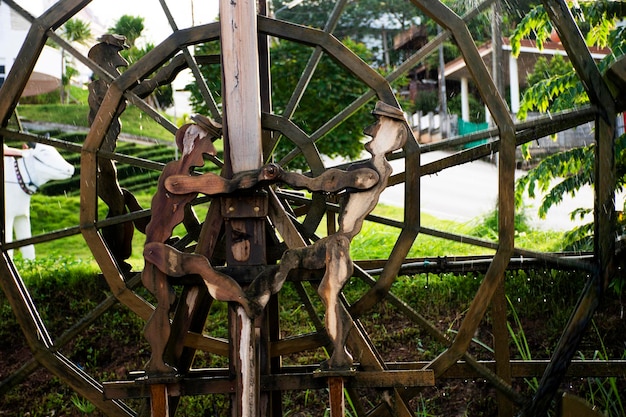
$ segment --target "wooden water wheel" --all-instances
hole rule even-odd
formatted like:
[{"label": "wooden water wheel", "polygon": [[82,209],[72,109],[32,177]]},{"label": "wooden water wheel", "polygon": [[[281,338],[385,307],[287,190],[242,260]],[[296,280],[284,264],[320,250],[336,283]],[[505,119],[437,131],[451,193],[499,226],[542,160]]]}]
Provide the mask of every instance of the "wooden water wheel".
[{"label": "wooden water wheel", "polygon": [[[497,127],[488,133],[497,139],[422,166],[419,154],[444,145],[420,146],[410,133],[401,148],[386,157],[404,160],[404,172],[394,172],[386,184],[404,186],[405,206],[402,220],[371,216],[367,219],[398,228],[398,239],[387,260],[374,266],[356,258],[351,276],[366,283],[369,288],[353,301],[338,299],[347,314],[341,316],[350,330],[346,343],[355,360],[352,366],[318,370],[316,364],[284,367],[281,356],[329,346],[329,336],[306,290],[318,286],[327,267],[300,268],[286,280],[295,287],[316,331],[281,339],[278,320],[279,302],[275,294],[253,318],[236,302],[231,302],[228,341],[201,334],[210,308],[226,284],[205,285],[196,273],[182,274],[182,279],[169,278],[172,284],[181,288],[164,355],[177,372],[140,373],[127,381],[98,382],[58,352],[59,341],[47,331],[7,250],[32,242],[3,242],[2,286],[38,362],[108,415],[137,415],[123,400],[132,397],[150,398],[154,415],[174,414],[180,395],[231,394],[233,415],[283,415],[281,392],[291,390],[329,389],[330,415],[345,415],[344,390],[349,394],[358,415],[412,415],[410,402],[424,386],[436,384],[447,372],[465,369],[466,374],[485,379],[498,390],[502,415],[512,415],[514,405],[530,415],[546,412],[581,336],[575,326],[588,322],[608,281],[615,247],[612,231],[614,167],[597,163],[596,212],[601,206],[608,215],[595,217],[597,247],[592,260],[583,261],[560,255],[517,249],[513,238],[515,148],[525,142],[595,119],[598,160],[613,160],[616,103],[591,59],[569,13],[562,2],[548,1],[554,22],[595,107],[530,124],[515,124],[466,27],[486,3],[462,18],[436,0],[411,0],[445,30],[385,78],[357,57],[331,34],[347,2],[339,0],[324,29],[309,28],[266,17],[264,6],[244,1],[221,5],[221,22],[178,30],[173,22],[173,34],[121,75],[110,74],[52,32],[90,2],[85,0],[61,0],[39,18],[31,18],[13,1],[5,2],[31,20],[32,26],[19,57],[20,71],[11,71],[0,93],[1,137],[22,139],[25,134],[5,128],[47,38],[54,39],[106,80],[107,88],[85,143],[79,147],[48,141],[81,153],[81,219],[74,231],[82,233],[115,299],[147,321],[155,309],[134,290],[140,274],[129,272],[104,230],[146,218],[147,212],[119,212],[99,220],[98,161],[113,159],[160,169],[160,165],[117,154],[107,144],[106,137],[120,106],[126,100],[142,108],[175,135],[178,129],[164,120],[140,98],[157,86],[147,78],[156,73],[168,82],[181,68],[191,68],[214,120],[223,124],[226,147],[223,161],[213,156],[206,162],[219,168],[227,182],[211,181],[224,187],[193,203],[209,205],[207,217],[201,222],[186,221],[187,235],[170,244],[177,253],[193,253],[212,261],[213,270],[232,279],[247,298],[258,277],[273,276],[276,263],[290,250],[305,247],[317,248],[315,234],[322,221],[343,210],[334,198],[335,189],[305,185],[311,194],[292,193],[259,174],[271,159],[277,138],[293,143],[293,152],[283,160],[273,161],[278,170],[295,155],[302,154],[313,178],[323,177],[335,167],[326,166],[314,144],[358,109],[378,101],[384,109],[400,108],[390,84],[451,36],[455,39]],[[546,370],[539,391],[533,399],[522,398],[511,386],[512,372],[507,345],[504,274],[513,257],[520,255],[557,267],[567,266],[590,271],[589,285]],[[411,246],[420,233],[495,249],[481,285],[453,340],[389,291],[394,279],[417,260],[406,259]],[[499,156],[499,241],[485,242],[420,226],[420,177],[489,155],[496,150]],[[307,133],[290,119],[322,55],[331,57],[364,85],[364,94],[313,133]],[[447,347],[433,360],[424,362],[386,363],[360,320],[382,301],[393,305],[410,321]],[[269,98],[269,71],[266,49],[269,37],[308,45],[312,54],[287,111],[275,114]],[[468,347],[489,306],[502,313],[493,315],[495,340],[494,368],[468,354]],[[223,108],[217,107],[198,67],[220,62],[224,69]],[[229,358],[229,369],[193,369],[193,356],[199,349]],[[186,47],[219,40],[224,54],[219,58],[192,56]],[[58,231],[34,239],[45,240],[58,239],[73,231]],[[456,145],[478,139],[474,137],[454,139]],[[379,392],[372,402],[362,390]],[[335,222],[329,221],[329,236],[337,232]],[[217,250],[223,252],[222,263],[215,263]],[[383,119],[394,112],[388,110],[377,113]],[[160,219],[163,214],[154,212],[151,219]]]}]

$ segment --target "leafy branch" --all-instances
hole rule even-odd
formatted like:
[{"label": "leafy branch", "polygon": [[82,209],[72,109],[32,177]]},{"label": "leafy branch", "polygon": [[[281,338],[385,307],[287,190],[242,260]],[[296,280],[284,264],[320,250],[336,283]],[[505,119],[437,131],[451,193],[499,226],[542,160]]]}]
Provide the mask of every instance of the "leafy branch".
[{"label": "leafy branch", "polygon": [[[565,195],[575,195],[582,187],[594,184],[595,143],[587,146],[571,149],[547,157],[525,176],[518,180],[516,188],[516,202],[519,206],[526,190],[533,199],[538,190],[543,196],[538,213],[543,219],[550,208],[562,202]],[[518,117],[522,121],[533,111],[544,113],[562,111],[588,103],[589,99],[572,65],[556,55],[551,61],[540,59],[528,80],[529,87],[524,93]],[[601,73],[605,73],[609,66],[626,53],[626,29],[615,24],[626,15],[626,1],[597,1],[569,2],[570,10],[589,47],[611,48],[611,52],[597,64]],[[515,55],[519,54],[522,39],[529,38],[534,40],[538,48],[542,49],[552,32],[553,27],[543,6],[537,6],[524,16],[511,37],[512,50]],[[567,233],[565,238],[567,249],[590,250],[593,243],[593,224],[586,224]],[[622,135],[615,143],[616,190],[622,190],[626,181],[626,136]],[[617,235],[626,233],[626,224],[620,203],[617,203]],[[571,218],[582,217],[592,210],[579,208],[570,213]],[[529,159],[528,147],[522,150]]]},{"label": "leafy branch", "polygon": [[[516,185],[515,196],[517,205],[521,207],[524,192],[528,191],[528,197],[535,198],[538,192],[545,193],[538,210],[539,217],[544,218],[551,207],[558,205],[566,194],[573,196],[584,186],[594,184],[594,163],[595,143],[590,145],[571,149],[551,155],[545,158],[532,170],[518,180]],[[591,249],[593,229],[593,224],[585,224],[565,234],[566,245],[568,249],[586,250]],[[619,137],[615,142],[616,176],[616,190],[621,192],[626,184],[626,134]],[[582,218],[592,210],[577,207],[570,215],[571,219]],[[626,220],[623,215],[617,218],[617,234],[626,234]],[[622,211],[626,209],[618,206],[618,210]]]},{"label": "leafy branch", "polygon": [[[549,65],[544,62],[539,62],[534,72],[538,75],[536,81],[529,77],[530,86],[524,94],[518,117],[523,121],[531,111],[545,112],[565,110],[588,102],[588,98],[580,81],[571,64],[555,57]],[[618,58],[626,52],[626,28],[616,25],[617,20],[626,16],[626,2],[603,0],[602,1],[570,2],[571,12],[584,35],[587,45],[600,48],[610,47],[612,52],[605,57],[598,65],[602,73]],[[522,39],[530,38],[534,40],[538,49],[542,50],[545,42],[550,38],[553,28],[545,9],[540,5],[528,12],[515,29],[510,40],[513,54],[518,57]]]}]

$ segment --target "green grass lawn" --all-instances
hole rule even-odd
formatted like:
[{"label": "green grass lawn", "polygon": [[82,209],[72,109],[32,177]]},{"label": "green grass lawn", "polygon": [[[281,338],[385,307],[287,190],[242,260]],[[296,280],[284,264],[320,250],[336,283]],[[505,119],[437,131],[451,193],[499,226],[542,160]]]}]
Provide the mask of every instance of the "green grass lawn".
[{"label": "green grass lawn", "polygon": [[[64,195],[51,197],[33,195],[31,212],[34,234],[71,227],[78,225],[79,207],[79,198]],[[53,122],[64,124],[87,127],[87,117],[88,111],[86,90],[72,89],[72,95],[76,104],[63,105],[57,104],[23,104],[18,107],[19,114],[23,119]],[[401,230],[397,228],[366,221],[361,232],[353,241],[351,250],[354,259],[383,259],[387,258],[395,243]],[[414,257],[492,254],[493,250],[433,237],[421,232],[417,238],[408,256]],[[497,235],[497,223],[492,216],[463,224],[439,219],[422,213],[421,223],[424,227],[462,235],[471,235],[485,239],[490,239]],[[123,132],[167,140],[173,140],[173,136],[136,107],[129,104],[122,117]],[[519,231],[516,235],[516,246],[541,251],[559,251],[562,233],[531,230],[520,221]],[[74,257],[80,259],[90,259],[91,255],[81,235],[76,235],[56,241],[39,244],[36,249],[41,256],[54,256],[61,255]],[[402,221],[403,212],[401,208],[379,205],[372,214],[382,217]],[[133,256],[129,262],[138,267],[143,264],[142,256],[143,237],[137,232],[135,236]],[[152,195],[150,190],[135,192],[143,207],[149,208]],[[207,206],[197,206],[196,210],[200,219],[204,218]],[[99,218],[105,218],[106,208],[102,203]],[[222,147],[222,141],[217,141],[218,152]],[[321,225],[318,233],[323,236],[325,232]],[[185,233],[181,226],[176,233]],[[48,103],[56,103],[55,99],[49,99]]]},{"label": "green grass lawn", "polygon": [[[36,194],[32,197],[31,214],[33,235],[77,226],[79,222],[79,196],[47,196]],[[397,228],[366,221],[361,232],[353,241],[351,251],[354,259],[386,259],[396,241],[401,230]],[[425,234],[419,234],[408,256],[415,257],[491,254],[492,250],[429,236]],[[81,234],[35,245],[39,257],[49,257],[66,256],[77,259],[87,260],[91,259],[91,254]],[[516,241],[520,247],[546,251],[559,249],[561,233],[532,230],[519,235]],[[465,235],[472,235],[480,219],[473,223],[460,224],[456,222],[438,219],[430,215],[422,214],[421,220],[424,227]],[[142,253],[144,238],[141,233],[135,232],[133,256],[130,260],[134,267],[140,268],[143,264]],[[376,209],[375,214],[392,219],[402,220],[402,208],[380,205]],[[149,209],[152,197],[150,191],[135,193],[142,207]],[[208,204],[195,206],[195,211],[200,219],[205,218]],[[106,206],[100,203],[99,218],[106,218]],[[184,234],[184,229],[180,226],[176,229],[175,234]],[[318,234],[325,234],[321,226]],[[320,223],[325,226],[325,220]]]},{"label": "green grass lawn", "polygon": [[[80,127],[88,127],[88,115],[89,111],[88,100],[88,89],[72,86],[70,90],[71,104],[60,104],[58,90],[44,95],[26,98],[17,108],[18,115],[24,120],[56,123]],[[129,104],[121,117],[123,133],[169,141],[173,141],[173,135],[137,107]],[[170,116],[163,114],[161,116],[177,124]]]},{"label": "green grass lawn", "polygon": [[[37,105],[20,105],[17,109],[20,116],[23,120],[49,122],[81,127],[88,127],[88,119],[89,107],[85,104],[69,104],[65,105],[57,104],[41,104]],[[138,108],[129,104],[121,117],[122,125],[122,132],[128,134],[153,138],[169,141],[173,141],[173,135]]]},{"label": "green grass lawn", "polygon": [[[16,263],[50,331],[56,334],[74,320],[70,315],[86,314],[104,294],[98,268],[81,234],[37,245],[38,257],[37,262],[23,262],[18,258]],[[584,273],[538,269],[527,271],[507,271],[506,281],[507,293],[515,312],[526,320],[516,324],[517,338],[525,329],[533,340],[541,340],[542,345],[533,344],[533,359],[549,359],[549,352],[542,350],[543,343],[553,344],[567,321],[571,307],[584,283]],[[452,336],[463,313],[468,307],[482,281],[482,273],[425,273],[398,277],[391,288],[392,293]],[[108,313],[97,327],[79,337],[67,355],[103,380],[120,379],[102,367],[110,366],[105,354],[108,349],[118,348],[125,353],[129,369],[141,369],[148,357],[149,348],[142,335],[143,322],[121,305]],[[433,360],[445,347],[430,338],[417,325],[408,323],[391,305],[382,303],[361,319],[376,347],[385,353],[400,344],[424,360]],[[33,228],[36,233],[78,225],[79,203],[78,197],[35,195],[33,199]],[[355,259],[386,258],[397,238],[399,229],[366,222],[362,231],[353,242],[352,254]],[[310,332],[314,327],[291,282],[287,282],[280,293],[280,325],[282,337]],[[408,256],[435,256],[484,254],[490,252],[483,249],[435,238],[420,234]],[[222,409],[221,396],[184,397],[181,406],[184,415],[199,416],[207,409]],[[430,228],[464,234],[475,233],[482,221],[461,224],[422,214],[421,223]],[[226,304],[217,302],[213,304],[204,332],[215,337],[227,337]],[[540,249],[533,242],[542,241],[542,245],[558,247],[560,234],[529,230],[518,238],[518,244]],[[327,356],[322,348],[283,358],[285,365],[318,363]],[[370,288],[360,279],[352,279],[344,289],[347,301],[354,302]],[[11,341],[17,331],[6,305],[0,297],[0,313],[8,317],[0,328],[0,335]],[[313,390],[304,406],[295,399],[286,400],[286,410],[311,408],[313,402],[324,408],[324,397]],[[226,367],[225,358],[198,351],[195,366]],[[135,271],[142,268],[143,237],[137,232],[131,262]],[[380,205],[376,210],[377,215],[400,220],[403,209]],[[61,406],[41,394],[30,408],[54,409]],[[313,287],[305,286],[317,311],[323,309]],[[146,192],[136,195],[143,206],[148,207],[152,194]],[[483,332],[474,338],[486,346],[490,345],[490,334]],[[435,398],[428,398],[428,408],[434,410],[444,405]],[[549,334],[538,333],[532,325],[540,321],[542,329],[557,329]],[[67,403],[73,392],[67,389],[57,395]],[[199,218],[205,218],[206,206],[196,206]],[[137,293],[149,300],[153,299],[141,286]],[[104,347],[102,340],[104,336],[113,341]],[[64,294],[52,298],[50,294]],[[594,339],[594,348],[599,342]]]}]

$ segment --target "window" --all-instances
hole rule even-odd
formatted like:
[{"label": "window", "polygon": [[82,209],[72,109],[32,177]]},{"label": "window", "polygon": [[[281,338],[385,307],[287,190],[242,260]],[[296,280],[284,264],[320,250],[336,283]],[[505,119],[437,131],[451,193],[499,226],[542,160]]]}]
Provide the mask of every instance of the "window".
[{"label": "window", "polygon": [[5,65],[0,65],[0,87],[2,86],[5,80]]}]

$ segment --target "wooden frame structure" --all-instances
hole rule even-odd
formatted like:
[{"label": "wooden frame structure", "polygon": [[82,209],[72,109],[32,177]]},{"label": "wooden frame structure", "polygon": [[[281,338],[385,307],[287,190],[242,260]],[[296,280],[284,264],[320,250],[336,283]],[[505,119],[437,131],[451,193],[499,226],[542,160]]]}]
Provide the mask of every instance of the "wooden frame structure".
[{"label": "wooden frame structure", "polygon": [[[489,0],[462,18],[437,0],[410,0],[446,30],[385,78],[344,47],[331,33],[348,1],[338,0],[325,28],[318,30],[268,18],[263,1],[220,2],[222,22],[178,30],[164,1],[160,1],[174,33],[121,75],[115,78],[54,34],[55,30],[88,4],[90,0],[60,0],[40,17],[32,17],[14,0],[4,1],[33,24],[14,67],[0,91],[0,138],[37,140],[81,153],[81,224],[23,241],[1,242],[0,285],[10,302],[35,358],[0,386],[5,387],[24,378],[41,364],[108,415],[137,415],[122,400],[133,397],[151,397],[154,415],[175,414],[178,396],[233,392],[233,416],[282,415],[280,391],[330,388],[331,415],[344,415],[343,391],[364,387],[386,388],[389,400],[367,411],[357,404],[358,415],[412,415],[408,404],[422,386],[432,385],[441,378],[467,375],[483,377],[498,389],[501,416],[512,415],[515,406],[528,416],[545,415],[567,370],[587,375],[624,375],[626,364],[620,360],[596,366],[573,361],[573,354],[582,334],[578,329],[589,321],[612,277],[615,254],[613,193],[615,177],[613,148],[616,113],[623,109],[594,64],[564,0],[544,0],[550,16],[589,95],[592,106],[528,123],[515,124],[467,29],[467,22],[490,4]],[[229,342],[201,335],[212,300],[204,286],[192,280],[184,285],[167,352],[182,375],[101,384],[60,354],[58,348],[118,301],[144,319],[148,320],[154,308],[133,290],[140,279],[124,274],[103,239],[101,228],[146,217],[150,213],[141,211],[104,220],[98,218],[97,158],[106,158],[157,169],[159,165],[101,149],[103,138],[119,105],[125,99],[138,106],[174,134],[177,129],[139,98],[135,83],[162,69],[171,78],[183,67],[192,69],[213,118],[224,123],[227,141],[225,161],[211,159],[228,176],[260,167],[280,135],[294,143],[294,150],[280,165],[301,153],[315,176],[327,171],[314,143],[372,98],[398,107],[390,83],[438,47],[447,37],[453,37],[461,51],[497,126],[489,131],[420,147],[412,137],[392,158],[405,158],[406,171],[391,176],[389,185],[404,184],[406,203],[402,222],[370,216],[371,220],[401,228],[396,245],[374,278],[367,265],[356,263],[353,275],[372,287],[347,309],[354,321],[347,345],[359,353],[357,370],[316,374],[310,366],[291,369],[281,366],[280,356],[328,344],[322,324],[316,321],[317,332],[291,340],[281,340],[274,325],[277,318],[277,301],[270,302],[262,319],[253,321],[241,314],[241,307],[231,305]],[[527,142],[591,120],[596,120],[596,153],[595,250],[590,260],[517,249],[513,238],[515,147]],[[5,128],[47,39],[52,38],[111,84],[83,146],[26,134]],[[512,361],[508,357],[504,273],[518,255],[560,268],[588,270],[591,278],[550,362]],[[113,295],[59,338],[50,336],[7,250],[24,245],[81,233],[100,267]],[[453,341],[389,291],[395,277],[407,268],[421,268],[406,255],[419,233],[495,249],[482,283]],[[188,232],[198,253],[213,254],[224,218],[222,207],[233,208],[228,227],[249,231],[253,241],[250,258],[242,261],[230,253],[227,266],[220,268],[244,285],[268,267],[264,223],[269,219],[289,249],[308,245],[324,214],[340,210],[320,192],[307,199],[270,189],[266,194],[241,193],[215,199],[204,222]],[[494,153],[499,153],[499,238],[497,244],[421,227],[419,213],[420,177]],[[382,361],[357,320],[383,299],[448,347],[432,362],[391,365]],[[332,57],[369,88],[366,93],[312,134],[306,134],[290,120],[323,54]],[[268,36],[312,46],[313,53],[284,114],[273,114],[269,98]],[[222,56],[226,87],[233,93],[225,97],[224,115],[219,110],[198,69],[204,58],[191,56],[187,47],[217,40],[236,56]],[[493,362],[479,362],[467,352],[471,338],[491,304],[494,314],[495,354]],[[194,371],[191,366],[195,350],[205,350],[232,358],[229,370]],[[490,137],[489,142],[422,166],[419,153]],[[535,398],[523,398],[511,388],[511,378],[544,374]],[[289,204],[303,204],[305,219],[294,222]],[[226,19],[248,29],[240,32],[224,29]],[[232,117],[246,105],[246,118]],[[235,360],[251,349],[247,362]],[[227,74],[242,75],[236,81]],[[251,214],[247,207],[259,207]]]}]

